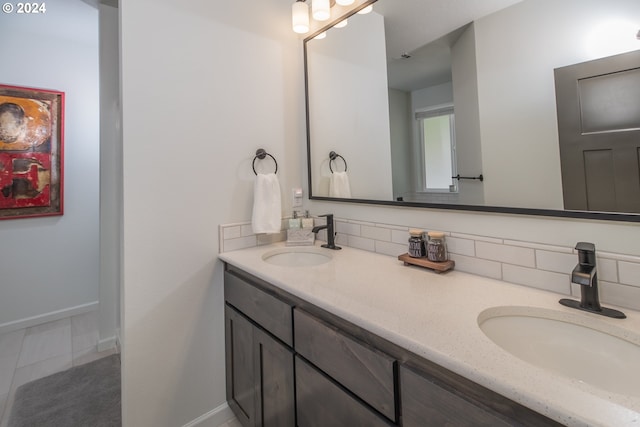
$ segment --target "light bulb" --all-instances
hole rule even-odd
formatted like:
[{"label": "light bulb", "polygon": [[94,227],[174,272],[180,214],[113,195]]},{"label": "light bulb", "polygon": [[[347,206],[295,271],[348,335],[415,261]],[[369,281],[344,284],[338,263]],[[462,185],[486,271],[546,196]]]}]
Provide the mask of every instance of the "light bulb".
[{"label": "light bulb", "polygon": [[354,3],[354,0],[336,0],[336,3],[339,5],[344,6],[348,6]]},{"label": "light bulb", "polygon": [[319,40],[326,38],[326,32],[327,31],[323,32],[314,37],[314,39]]},{"label": "light bulb", "polygon": [[366,7],[357,12],[359,14],[365,14],[369,13],[373,10],[373,6],[371,5],[370,5]]},{"label": "light bulb", "polygon": [[312,14],[314,19],[318,21],[327,21],[330,17],[330,0],[312,0]]},{"label": "light bulb", "polygon": [[347,26],[348,24],[348,19],[345,19],[341,21],[334,25],[334,28],[342,28]]},{"label": "light bulb", "polygon": [[292,6],[292,23],[293,31],[297,33],[302,34],[309,32],[309,18],[308,7],[305,2],[300,1],[296,1]]}]

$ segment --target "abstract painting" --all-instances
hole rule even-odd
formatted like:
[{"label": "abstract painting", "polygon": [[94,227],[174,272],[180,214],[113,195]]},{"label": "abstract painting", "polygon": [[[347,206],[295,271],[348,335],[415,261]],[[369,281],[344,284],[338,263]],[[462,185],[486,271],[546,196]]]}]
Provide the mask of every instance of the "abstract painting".
[{"label": "abstract painting", "polygon": [[0,219],[6,219],[54,215],[63,215],[63,148],[64,126],[64,93],[57,91],[5,85],[0,84]]}]

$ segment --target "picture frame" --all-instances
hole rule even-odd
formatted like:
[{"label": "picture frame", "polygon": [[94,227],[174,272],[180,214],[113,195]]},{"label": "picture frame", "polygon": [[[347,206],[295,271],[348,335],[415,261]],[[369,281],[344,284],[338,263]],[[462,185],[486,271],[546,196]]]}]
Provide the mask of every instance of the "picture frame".
[{"label": "picture frame", "polygon": [[0,220],[33,217],[63,215],[64,135],[64,116],[65,94],[60,91],[0,84]]}]

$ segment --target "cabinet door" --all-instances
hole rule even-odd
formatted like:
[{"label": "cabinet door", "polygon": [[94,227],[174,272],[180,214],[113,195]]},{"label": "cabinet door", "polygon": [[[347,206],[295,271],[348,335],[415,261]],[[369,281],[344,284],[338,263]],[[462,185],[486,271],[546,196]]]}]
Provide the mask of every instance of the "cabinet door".
[{"label": "cabinet door", "polygon": [[298,356],[295,358],[296,374],[296,401],[299,427],[388,427],[392,425],[346,392],[328,378]]},{"label": "cabinet door", "polygon": [[256,379],[254,373],[254,342],[253,325],[246,319],[232,308],[225,304],[225,330],[226,380],[226,391],[228,403],[241,423],[244,427],[255,427],[255,412]]},{"label": "cabinet door", "polygon": [[255,370],[257,374],[257,395],[256,402],[257,426],[270,427],[295,427],[295,400],[294,377],[294,359],[292,351],[262,330],[254,328]]}]

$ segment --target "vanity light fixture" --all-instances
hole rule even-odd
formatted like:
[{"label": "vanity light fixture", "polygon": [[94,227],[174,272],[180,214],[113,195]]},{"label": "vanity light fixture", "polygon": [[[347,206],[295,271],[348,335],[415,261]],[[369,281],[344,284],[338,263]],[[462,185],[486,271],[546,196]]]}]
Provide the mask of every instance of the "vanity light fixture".
[{"label": "vanity light fixture", "polygon": [[343,28],[347,26],[348,24],[348,19],[345,19],[339,22],[334,25],[334,28]]},{"label": "vanity light fixture", "polygon": [[636,35],[636,37],[639,41],[640,39],[640,31],[639,29]]},{"label": "vanity light fixture", "polygon": [[[299,34],[304,34],[309,31],[310,27],[309,7],[305,0],[296,0],[292,6],[292,25],[293,31]],[[330,19],[331,15],[331,8],[336,5],[345,6],[350,6],[355,3],[355,0],[309,0],[311,3],[311,17],[317,21],[326,21]],[[334,25],[335,28],[342,28],[348,25],[347,18]],[[373,6],[369,5],[357,13],[364,14],[368,13],[373,10]]]},{"label": "vanity light fixture", "polygon": [[325,21],[329,19],[331,14],[330,7],[330,0],[312,0],[312,15],[315,20],[320,21]]},{"label": "vanity light fixture", "polygon": [[304,1],[305,0],[297,0],[292,6],[292,23],[293,31],[299,34],[303,34],[309,32],[309,14],[308,7]]}]

